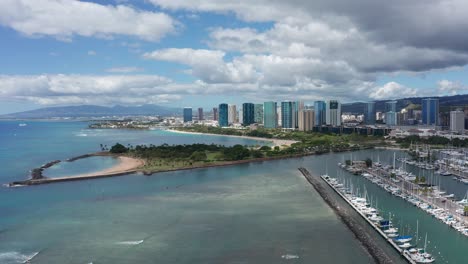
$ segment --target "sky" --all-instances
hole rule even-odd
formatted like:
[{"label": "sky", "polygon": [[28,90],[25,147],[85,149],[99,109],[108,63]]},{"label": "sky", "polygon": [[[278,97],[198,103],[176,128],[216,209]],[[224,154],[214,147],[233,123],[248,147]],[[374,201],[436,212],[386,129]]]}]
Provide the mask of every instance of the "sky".
[{"label": "sky", "polygon": [[64,0],[0,0],[0,114],[53,106],[91,104],[108,106],[154,104],[177,107],[189,106],[210,108],[221,103],[232,103],[292,100],[339,100],[343,102],[365,101],[420,96],[438,96],[468,93],[468,1],[464,0],[270,0],[132,0],[112,0],[86,1]]}]

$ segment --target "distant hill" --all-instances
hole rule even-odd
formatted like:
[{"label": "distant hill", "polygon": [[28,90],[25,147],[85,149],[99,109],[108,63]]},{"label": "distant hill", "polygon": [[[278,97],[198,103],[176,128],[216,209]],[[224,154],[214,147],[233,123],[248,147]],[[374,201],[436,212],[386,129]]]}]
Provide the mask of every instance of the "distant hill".
[{"label": "distant hill", "polygon": [[50,107],[27,111],[3,115],[0,115],[0,119],[37,119],[58,117],[59,118],[70,117],[74,118],[83,117],[119,116],[131,116],[154,115],[160,115],[165,116],[177,114],[180,115],[183,109],[166,107],[154,105],[130,106],[121,106],[119,105],[111,107],[98,106],[94,105],[81,105],[79,106]]},{"label": "distant hill", "polygon": [[[411,104],[417,105],[421,105],[423,99],[428,98],[438,98],[441,110],[447,110],[451,107],[462,106],[468,105],[468,94],[463,95],[445,96],[439,97],[435,96],[431,97],[417,97],[409,98],[397,99],[397,111],[399,111],[407,106]],[[362,102],[355,102],[357,103],[342,104],[342,112],[352,113],[357,114],[363,114],[365,110],[366,103]],[[385,107],[385,102],[393,100],[377,100],[376,103],[376,111],[380,112],[384,111]]]}]

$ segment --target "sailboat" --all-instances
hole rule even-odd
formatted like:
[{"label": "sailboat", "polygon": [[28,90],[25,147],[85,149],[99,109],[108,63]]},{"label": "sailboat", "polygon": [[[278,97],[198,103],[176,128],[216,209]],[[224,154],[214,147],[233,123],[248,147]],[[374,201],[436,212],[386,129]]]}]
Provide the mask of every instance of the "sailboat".
[{"label": "sailboat", "polygon": [[467,191],[464,198],[462,200],[455,202],[458,204],[464,206],[468,206],[468,191]]}]

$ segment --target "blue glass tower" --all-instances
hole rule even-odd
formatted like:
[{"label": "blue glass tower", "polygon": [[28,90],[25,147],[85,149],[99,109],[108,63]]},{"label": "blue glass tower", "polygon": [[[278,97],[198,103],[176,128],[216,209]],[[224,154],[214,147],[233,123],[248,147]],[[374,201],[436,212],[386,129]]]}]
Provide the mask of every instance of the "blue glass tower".
[{"label": "blue glass tower", "polygon": [[320,126],[325,124],[326,122],[326,103],[323,101],[315,101],[314,104],[315,118],[315,122],[316,126]]},{"label": "blue glass tower", "polygon": [[255,123],[255,105],[252,103],[243,103],[242,108],[242,124],[245,126]]},{"label": "blue glass tower", "polygon": [[224,103],[223,103],[219,105],[218,112],[219,112],[218,121],[220,127],[226,127],[229,125],[228,120],[228,104]]},{"label": "blue glass tower", "polygon": [[365,123],[368,125],[374,125],[376,121],[376,115],[375,106],[375,102],[369,102],[366,104],[365,117]]},{"label": "blue glass tower", "polygon": [[192,108],[190,107],[185,107],[183,110],[183,119],[184,123],[187,122],[193,121],[192,120]]},{"label": "blue glass tower", "polygon": [[275,102],[265,102],[264,105],[264,112],[263,110],[264,118],[264,127],[267,128],[276,128],[277,126],[277,103]]},{"label": "blue glass tower", "polygon": [[428,125],[438,125],[439,104],[439,99],[429,98],[427,99],[423,99],[422,102],[422,123]]},{"label": "blue glass tower", "polygon": [[293,103],[290,101],[284,101],[286,102],[281,102],[281,114],[282,128],[293,128]]}]

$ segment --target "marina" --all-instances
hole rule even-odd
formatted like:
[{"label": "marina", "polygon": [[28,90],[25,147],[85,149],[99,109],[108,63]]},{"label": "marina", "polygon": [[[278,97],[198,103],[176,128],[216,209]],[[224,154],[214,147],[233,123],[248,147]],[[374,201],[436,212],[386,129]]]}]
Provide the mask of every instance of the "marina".
[{"label": "marina", "polygon": [[386,239],[391,246],[397,251],[410,263],[432,263],[436,260],[426,250],[426,246],[423,248],[417,248],[408,242],[412,240],[412,236],[402,236],[398,235],[398,228],[393,227],[392,221],[389,219],[385,219],[379,215],[379,211],[375,208],[369,205],[367,197],[360,197],[354,194],[353,191],[346,187],[336,179],[325,174],[320,177],[352,207],[385,239]]},{"label": "marina", "polygon": [[[417,177],[400,169],[396,170],[389,166],[384,166],[378,162],[371,168],[366,168],[362,167],[361,170],[365,172],[360,175],[396,197],[401,198],[433,216],[445,224],[448,225],[464,235],[468,237],[468,217],[464,215],[464,203],[466,199],[457,202],[450,199],[454,195],[447,195],[437,187],[425,184],[423,186],[413,183]],[[351,169],[346,166],[339,164],[341,168],[355,171],[355,169]]]}]

